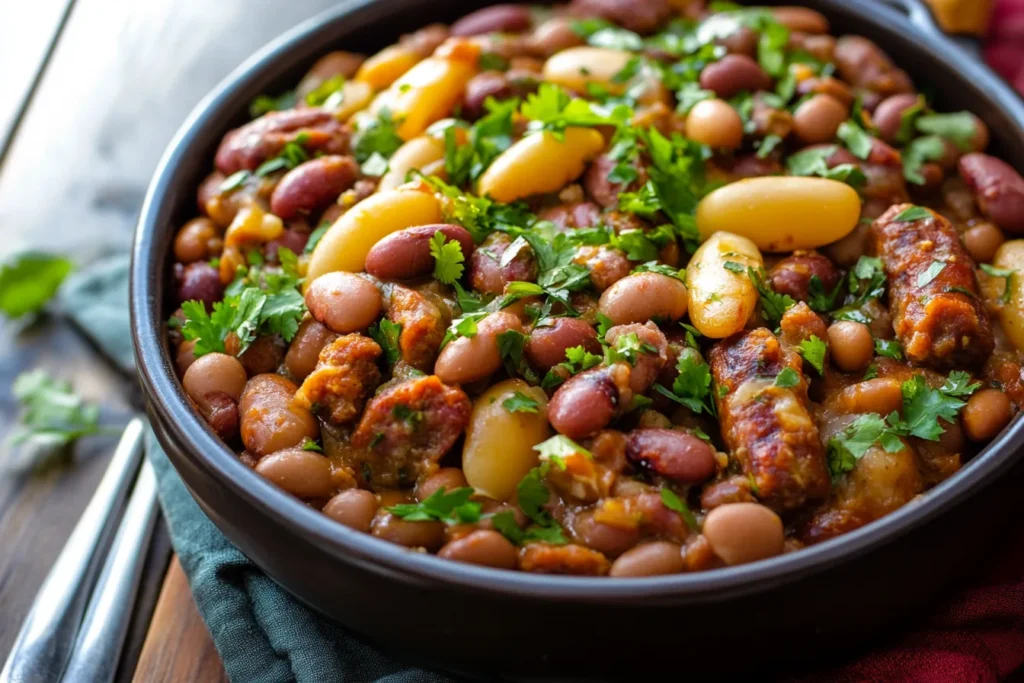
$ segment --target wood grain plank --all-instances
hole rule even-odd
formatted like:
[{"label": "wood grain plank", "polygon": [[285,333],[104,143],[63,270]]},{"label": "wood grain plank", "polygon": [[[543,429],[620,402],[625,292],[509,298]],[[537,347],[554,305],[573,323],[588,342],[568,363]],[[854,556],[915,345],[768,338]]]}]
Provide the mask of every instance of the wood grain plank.
[{"label": "wood grain plank", "polygon": [[173,556],[138,663],[133,681],[137,683],[175,683],[183,681],[207,682],[228,681],[219,657],[208,632],[197,610],[186,578],[176,556]]}]

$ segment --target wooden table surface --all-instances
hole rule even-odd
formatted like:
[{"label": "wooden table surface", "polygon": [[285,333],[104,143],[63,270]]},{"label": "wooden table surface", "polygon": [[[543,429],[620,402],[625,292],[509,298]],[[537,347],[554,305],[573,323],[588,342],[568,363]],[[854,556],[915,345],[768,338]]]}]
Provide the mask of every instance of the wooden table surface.
[{"label": "wooden table surface", "polygon": [[[168,141],[196,103],[254,50],[297,23],[337,3],[330,0],[46,0],[4,1],[0,3],[0,224],[0,261],[21,249],[36,248],[66,253],[82,266],[105,253],[127,250],[147,184]],[[105,363],[67,321],[50,317],[27,328],[0,321],[0,660],[4,661],[35,594],[85,506],[106,465],[117,438],[90,438],[77,445],[71,458],[27,466],[13,461],[3,439],[17,419],[17,406],[9,390],[19,372],[39,366],[71,382],[82,395],[102,403],[104,422],[120,426],[140,404],[136,382]],[[117,680],[214,682],[225,677],[193,602],[180,567],[172,559],[162,521],[147,561],[142,590]]]}]

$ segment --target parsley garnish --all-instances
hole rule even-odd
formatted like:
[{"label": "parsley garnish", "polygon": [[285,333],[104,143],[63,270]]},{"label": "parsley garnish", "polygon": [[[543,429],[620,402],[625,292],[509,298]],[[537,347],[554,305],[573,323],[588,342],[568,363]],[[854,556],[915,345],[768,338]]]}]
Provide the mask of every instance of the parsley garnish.
[{"label": "parsley garnish", "polygon": [[360,121],[357,130],[353,133],[352,147],[353,155],[360,164],[367,162],[376,153],[388,160],[392,155],[404,142],[397,132],[397,123],[392,117],[390,110],[382,108],[375,119],[367,121]]},{"label": "parsley garnish", "polygon": [[300,132],[290,141],[284,145],[278,155],[262,163],[255,171],[255,175],[263,177],[280,170],[290,170],[309,159],[309,156],[303,146],[308,140],[308,133]]},{"label": "parsley garnish", "polygon": [[323,107],[328,109],[332,109],[341,103],[341,92],[346,80],[343,75],[338,74],[324,80],[314,89],[307,94],[305,98],[306,104],[316,107]]},{"label": "parsley garnish", "polygon": [[294,93],[289,91],[282,94],[277,97],[265,95],[260,95],[253,99],[249,106],[249,113],[251,118],[257,118],[269,112],[286,110],[294,107],[296,103],[296,97]]},{"label": "parsley garnish", "polygon": [[99,405],[85,401],[73,392],[70,383],[52,378],[42,368],[17,375],[12,386],[12,393],[21,405],[22,411],[19,417],[19,426],[9,435],[8,444],[14,446],[28,442],[40,450],[54,451],[67,446],[82,437],[112,431],[99,426]]},{"label": "parsley garnish", "polygon": [[443,232],[438,231],[431,238],[429,243],[430,253],[435,259],[434,278],[442,283],[450,285],[461,278],[464,270],[464,256],[459,242],[453,239],[446,242],[446,237]]},{"label": "parsley garnish", "polygon": [[695,532],[699,532],[700,529],[692,512],[683,500],[674,492],[667,488],[660,488],[660,495],[661,499],[665,507],[679,514],[690,528]]},{"label": "parsley garnish", "polygon": [[632,272],[634,273],[645,272],[653,272],[668,276],[685,282],[685,269],[677,269],[665,264],[652,260],[635,267]]},{"label": "parsley garnish", "polygon": [[946,266],[945,262],[934,259],[927,269],[918,275],[916,282],[918,288],[924,287],[933,281],[942,271]]},{"label": "parsley garnish", "polygon": [[903,175],[909,181],[922,186],[926,182],[920,170],[924,163],[941,160],[945,155],[946,149],[944,140],[937,136],[924,136],[915,139],[905,147],[902,154],[903,164]]},{"label": "parsley garnish", "polygon": [[705,413],[712,416],[716,414],[714,402],[711,397],[711,389],[712,377],[709,367],[695,348],[687,348],[682,350],[676,364],[678,375],[674,380],[671,391],[659,384],[654,385],[655,391],[688,408],[696,414]]},{"label": "parsley garnish", "polygon": [[541,460],[556,462],[560,469],[564,469],[564,459],[572,456],[576,454],[580,454],[590,459],[593,457],[591,453],[573,440],[566,436],[558,434],[535,446],[533,449],[539,452]]},{"label": "parsley garnish", "polygon": [[302,450],[306,451],[310,451],[322,453],[324,449],[316,441],[306,436],[301,445]]},{"label": "parsley garnish", "polygon": [[368,330],[369,335],[380,346],[389,365],[393,367],[401,357],[399,340],[402,329],[402,325],[391,321],[385,318],[374,324]]},{"label": "parsley garnish", "polygon": [[924,133],[940,136],[951,141],[964,152],[972,151],[973,145],[973,139],[977,132],[975,117],[970,113],[965,111],[955,113],[922,115],[916,118],[915,123],[917,129]]},{"label": "parsley garnish", "polygon": [[388,512],[407,521],[438,521],[450,524],[469,524],[478,522],[481,517],[481,504],[470,500],[475,490],[471,487],[461,487],[448,494],[443,486],[425,500],[415,503],[401,504],[386,508]]},{"label": "parsley garnish", "polygon": [[220,184],[218,188],[221,193],[229,193],[242,186],[252,175],[250,171],[244,169],[236,172],[229,176]]},{"label": "parsley garnish", "polygon": [[16,319],[25,315],[39,312],[56,293],[73,266],[70,260],[62,256],[35,252],[17,254],[12,260],[0,267],[0,311],[9,318]]},{"label": "parsley garnish", "polygon": [[807,362],[822,376],[824,375],[824,363],[827,347],[826,343],[815,335],[811,335],[810,338],[801,342],[798,347],[799,352],[803,359]]},{"label": "parsley garnish", "polygon": [[895,216],[893,220],[901,222],[910,222],[918,220],[931,218],[932,214],[929,210],[923,207],[913,205],[905,209]]},{"label": "parsley garnish", "polygon": [[780,388],[790,388],[796,386],[800,383],[800,376],[798,372],[791,367],[784,367],[774,379],[773,385]]},{"label": "parsley garnish", "polygon": [[536,384],[539,379],[534,371],[525,360],[523,353],[528,336],[516,330],[507,330],[497,335],[497,343],[500,356],[503,360],[506,370],[510,376],[522,375],[530,384]]},{"label": "parsley garnish", "polygon": [[[550,498],[550,493],[544,480],[552,462],[544,462],[540,465],[530,470],[517,485],[517,499],[520,509],[534,523],[524,532],[514,524],[514,516],[510,525],[507,519],[501,522],[495,521],[495,528],[515,543],[520,544],[526,541],[535,540],[558,544],[563,544],[567,542],[559,525],[544,508]],[[496,520],[504,514],[512,517],[512,512],[496,514],[491,520]],[[556,466],[560,466],[560,461],[552,460]]]},{"label": "parsley garnish", "polygon": [[786,160],[787,169],[790,174],[798,176],[818,176],[843,182],[856,187],[866,182],[866,177],[858,167],[852,164],[840,164],[830,168],[826,160],[836,152],[836,146],[826,147],[825,148],[804,150],[790,156]]},{"label": "parsley garnish", "polygon": [[849,151],[862,160],[866,160],[870,155],[872,147],[872,139],[864,129],[855,121],[851,119],[842,123],[839,128],[837,134],[840,140],[842,140]]},{"label": "parsley garnish", "polygon": [[979,268],[988,276],[996,278],[1001,278],[1005,279],[1004,290],[999,300],[1003,305],[1010,301],[1012,281],[1015,275],[1015,271],[1008,269],[998,268],[988,264],[980,264]]},{"label": "parsley garnish", "polygon": [[503,401],[502,406],[511,413],[520,412],[537,414],[539,410],[539,402],[517,390],[513,396]]},{"label": "parsley garnish", "polygon": [[657,349],[652,345],[645,342],[641,342],[637,334],[636,332],[618,336],[615,341],[614,347],[610,345],[605,348],[605,360],[609,365],[624,360],[632,366],[636,365],[638,354],[643,353],[657,354]]},{"label": "parsley garnish", "polygon": [[549,131],[560,139],[564,136],[565,128],[572,126],[590,127],[608,125],[619,126],[628,122],[632,115],[632,111],[627,105],[619,105],[610,110],[581,98],[571,97],[564,89],[554,84],[545,82],[540,84],[538,91],[530,95],[520,108],[520,114],[531,122],[527,125],[530,131]]},{"label": "parsley garnish", "polygon": [[303,252],[310,255],[331,226],[329,223],[323,223],[311,232]]},{"label": "parsley garnish", "polygon": [[787,310],[797,303],[788,295],[776,293],[766,281],[767,273],[761,268],[748,267],[748,275],[759,295],[762,311],[766,320],[770,323],[775,324],[779,323]]},{"label": "parsley garnish", "polygon": [[899,342],[895,340],[875,339],[874,344],[875,353],[880,356],[890,358],[896,360],[903,360],[903,354],[902,348]]}]

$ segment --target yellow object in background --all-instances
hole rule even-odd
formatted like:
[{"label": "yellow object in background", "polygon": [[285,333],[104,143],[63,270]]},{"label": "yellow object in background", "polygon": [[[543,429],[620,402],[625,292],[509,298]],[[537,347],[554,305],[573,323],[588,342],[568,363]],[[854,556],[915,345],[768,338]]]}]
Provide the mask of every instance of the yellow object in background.
[{"label": "yellow object in background", "polygon": [[994,7],[994,0],[926,0],[942,29],[950,33],[983,35],[987,30]]}]

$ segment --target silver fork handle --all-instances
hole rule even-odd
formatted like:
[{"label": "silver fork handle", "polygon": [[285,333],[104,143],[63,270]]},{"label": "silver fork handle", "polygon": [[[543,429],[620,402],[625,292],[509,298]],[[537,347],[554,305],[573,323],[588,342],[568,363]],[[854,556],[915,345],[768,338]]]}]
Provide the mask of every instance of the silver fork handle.
[{"label": "silver fork handle", "polygon": [[144,461],[120,526],[95,589],[75,646],[62,681],[66,683],[106,683],[114,680],[120,655],[133,611],[136,596],[149,545],[157,517],[156,479],[149,462]]},{"label": "silver fork handle", "polygon": [[112,459],[93,496],[39,591],[0,675],[0,683],[50,683],[60,680],[73,648],[85,609],[113,531],[115,519],[122,506],[142,457],[143,425],[142,419],[134,418],[126,427]]}]

